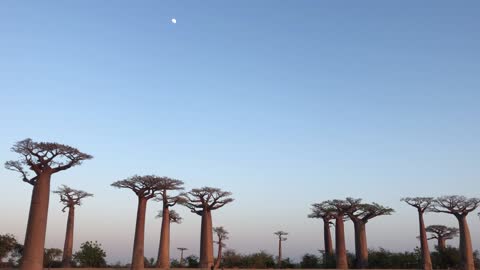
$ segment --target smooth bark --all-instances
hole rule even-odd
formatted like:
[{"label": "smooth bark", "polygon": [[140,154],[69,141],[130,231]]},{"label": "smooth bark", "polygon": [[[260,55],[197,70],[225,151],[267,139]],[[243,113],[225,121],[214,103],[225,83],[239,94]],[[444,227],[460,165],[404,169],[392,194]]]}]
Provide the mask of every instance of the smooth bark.
[{"label": "smooth bark", "polygon": [[446,239],[444,237],[440,237],[437,239],[438,243],[437,244],[439,251],[445,251],[446,249]]},{"label": "smooth bark", "polygon": [[159,252],[157,260],[157,268],[168,269],[170,268],[170,213],[169,206],[164,204],[163,208],[162,217],[162,223],[161,234],[160,239]]},{"label": "smooth bark", "polygon": [[326,256],[332,256],[334,255],[333,246],[330,228],[330,221],[329,219],[325,219],[323,220],[324,224],[324,240],[325,252]]},{"label": "smooth bark", "polygon": [[215,263],[214,269],[218,269],[220,266],[220,265],[222,258],[222,251],[223,245],[221,240],[219,241],[218,250],[217,259]]},{"label": "smooth bark", "polygon": [[336,243],[336,268],[339,269],[348,269],[348,263],[347,258],[345,241],[344,228],[344,224],[343,215],[339,214],[336,218],[335,227],[336,225],[335,233]]},{"label": "smooth bark", "polygon": [[353,221],[354,225],[355,235],[355,242],[356,264],[356,268],[360,269],[364,269],[368,267],[368,249],[367,244],[366,227],[366,223],[361,220],[355,220],[357,221]]},{"label": "smooth bark", "polygon": [[461,265],[462,270],[475,270],[472,244],[471,237],[468,224],[465,215],[456,215],[459,223],[460,237],[460,247]]},{"label": "smooth bark", "polygon": [[426,270],[430,270],[432,269],[432,265],[429,248],[428,245],[427,237],[425,228],[423,216],[423,212],[422,211],[418,211],[419,215],[419,226],[420,234],[421,250],[423,269]]},{"label": "smooth bark", "polygon": [[67,268],[71,267],[72,255],[73,242],[74,230],[74,221],[75,209],[74,205],[67,208],[69,208],[67,221],[66,234],[65,238],[63,254],[62,263],[62,267]]},{"label": "smooth bark", "polygon": [[50,185],[51,173],[47,172],[44,172],[39,175],[36,183],[33,188],[26,234],[24,244],[24,248],[21,266],[20,267],[21,270],[43,270],[44,248],[47,224],[48,210],[50,191]]},{"label": "smooth bark", "polygon": [[280,235],[279,239],[278,256],[278,268],[282,268],[282,239]]},{"label": "smooth bark", "polygon": [[214,265],[213,250],[213,230],[212,221],[211,210],[205,209],[202,214],[201,242],[200,249],[201,253],[200,262],[200,268],[210,269]]},{"label": "smooth bark", "polygon": [[147,199],[143,197],[138,197],[138,205],[136,222],[135,235],[133,249],[131,268],[133,270],[137,270],[144,269],[144,242],[145,220],[145,216],[147,203]]}]

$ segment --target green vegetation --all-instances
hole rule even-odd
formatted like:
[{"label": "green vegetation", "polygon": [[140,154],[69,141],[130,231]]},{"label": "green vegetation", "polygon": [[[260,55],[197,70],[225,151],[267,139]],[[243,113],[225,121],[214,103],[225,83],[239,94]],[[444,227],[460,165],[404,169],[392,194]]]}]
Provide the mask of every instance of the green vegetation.
[{"label": "green vegetation", "polygon": [[106,255],[105,251],[102,249],[101,245],[96,240],[95,242],[91,241],[88,241],[81,244],[80,250],[73,255],[75,263],[82,267],[106,267],[106,260],[105,262]]}]

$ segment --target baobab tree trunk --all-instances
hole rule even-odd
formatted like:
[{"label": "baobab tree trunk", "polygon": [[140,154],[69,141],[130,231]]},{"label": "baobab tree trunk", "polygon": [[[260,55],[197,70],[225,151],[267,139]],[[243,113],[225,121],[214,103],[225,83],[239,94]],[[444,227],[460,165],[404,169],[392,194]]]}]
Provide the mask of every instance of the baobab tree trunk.
[{"label": "baobab tree trunk", "polygon": [[139,197],[137,213],[136,225],[134,242],[132,258],[131,269],[136,270],[144,269],[144,242],[145,220],[145,215],[146,211],[147,199],[142,197]]},{"label": "baobab tree trunk", "polygon": [[33,188],[29,215],[25,239],[22,261],[20,268],[22,270],[43,270],[44,247],[47,224],[48,210],[50,190],[50,183],[51,173],[42,173],[38,178],[36,183]]},{"label": "baobab tree trunk", "polygon": [[338,216],[336,219],[335,229],[336,243],[336,268],[339,269],[348,269],[348,264],[346,252],[345,238],[344,231],[344,223],[343,216]]},{"label": "baobab tree trunk", "polygon": [[326,256],[330,256],[331,258],[334,254],[333,253],[333,247],[331,234],[330,227],[330,221],[328,220],[324,220],[324,240],[325,252]]},{"label": "baobab tree trunk", "polygon": [[159,251],[157,261],[157,268],[168,269],[170,268],[170,258],[169,254],[170,244],[170,212],[169,208],[164,206],[163,208],[162,221],[161,233],[160,240]]},{"label": "baobab tree trunk", "polygon": [[69,207],[69,209],[67,223],[65,241],[64,246],[62,263],[62,267],[67,268],[71,267],[72,253],[73,244],[74,226],[74,214],[75,208],[73,205]]},{"label": "baobab tree trunk", "polygon": [[281,267],[282,269],[282,240],[280,235],[279,242],[278,258],[278,262],[277,262],[279,270]]},{"label": "baobab tree trunk", "polygon": [[215,263],[214,269],[218,269],[220,266],[221,261],[222,257],[222,242],[220,239],[219,244],[217,258],[216,262]]},{"label": "baobab tree trunk", "polygon": [[202,214],[201,243],[200,251],[201,255],[200,260],[200,268],[209,269],[213,266],[214,262],[213,257],[213,233],[211,210],[205,209]]},{"label": "baobab tree trunk", "polygon": [[363,221],[359,220],[360,221],[354,221],[355,236],[355,240],[356,262],[356,268],[360,269],[364,269],[368,267],[368,251],[367,242],[366,229],[366,225]]},{"label": "baobab tree trunk", "polygon": [[446,250],[446,239],[442,237],[438,237],[438,245],[437,243],[439,251],[443,251],[442,252]]},{"label": "baobab tree trunk", "polygon": [[460,216],[460,214],[457,218],[459,223],[460,237],[460,250],[461,262],[461,266],[463,270],[475,270],[472,245],[471,237],[468,224],[465,216]]},{"label": "baobab tree trunk", "polygon": [[431,270],[432,268],[432,264],[429,250],[426,232],[424,222],[423,216],[423,212],[419,212],[419,225],[420,233],[421,251],[423,267],[424,270]]}]

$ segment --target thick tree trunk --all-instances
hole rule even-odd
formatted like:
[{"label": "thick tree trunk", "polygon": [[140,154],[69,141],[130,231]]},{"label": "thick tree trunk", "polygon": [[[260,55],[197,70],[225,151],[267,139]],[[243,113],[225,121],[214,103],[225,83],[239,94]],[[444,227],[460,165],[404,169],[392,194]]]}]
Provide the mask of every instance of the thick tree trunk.
[{"label": "thick tree trunk", "polygon": [[207,209],[202,212],[202,219],[201,242],[201,247],[200,268],[209,269],[213,266],[214,262],[213,255],[213,232],[211,211]]},{"label": "thick tree trunk", "polygon": [[344,228],[344,224],[343,215],[337,217],[335,226],[336,226],[335,232],[336,240],[336,268],[339,269],[348,269],[348,263],[347,258],[345,241]]},{"label": "thick tree trunk", "polygon": [[324,220],[324,240],[325,252],[326,256],[328,256],[332,257],[334,254],[331,234],[330,227],[330,222],[327,218],[327,220]]},{"label": "thick tree trunk", "polygon": [[163,207],[162,223],[160,240],[159,251],[157,261],[157,268],[168,269],[170,268],[170,253],[169,255],[170,247],[170,213],[168,205]]},{"label": "thick tree trunk", "polygon": [[471,237],[468,224],[465,216],[457,216],[459,224],[460,236],[460,247],[461,265],[462,270],[475,270],[472,244]]},{"label": "thick tree trunk", "polygon": [[144,269],[144,242],[145,220],[145,216],[147,203],[147,199],[139,196],[138,200],[138,204],[136,224],[133,250],[131,268],[133,270],[137,270]]},{"label": "thick tree trunk", "polygon": [[438,244],[437,244],[439,251],[443,251],[442,252],[446,250],[446,239],[442,237],[440,237],[436,240],[438,240]]},{"label": "thick tree trunk", "polygon": [[20,268],[22,270],[43,270],[44,249],[47,223],[50,188],[50,183],[51,173],[44,173],[39,175],[36,183],[33,188],[28,221],[24,245],[22,261]]},{"label": "thick tree trunk", "polygon": [[429,248],[428,245],[427,237],[425,228],[423,216],[423,212],[419,211],[419,224],[420,234],[421,250],[423,269],[426,270],[430,270],[432,269],[432,265]]},{"label": "thick tree trunk", "polygon": [[363,221],[359,220],[355,221],[354,220],[355,237],[355,241],[356,263],[356,268],[360,269],[364,269],[368,267],[368,249],[367,244],[366,229],[366,225]]},{"label": "thick tree trunk", "polygon": [[180,265],[183,266],[184,256],[184,252],[182,249],[181,252]]},{"label": "thick tree trunk", "polygon": [[218,248],[217,260],[216,260],[214,268],[217,269],[221,266],[220,265],[222,257],[222,242],[220,239],[219,243]]},{"label": "thick tree trunk", "polygon": [[74,214],[75,208],[73,205],[69,207],[67,223],[66,233],[64,246],[62,263],[62,267],[67,268],[71,267],[72,255],[73,242],[74,230]]},{"label": "thick tree trunk", "polygon": [[277,264],[279,269],[282,268],[282,241],[281,236],[280,234],[279,240],[278,255],[278,259]]}]

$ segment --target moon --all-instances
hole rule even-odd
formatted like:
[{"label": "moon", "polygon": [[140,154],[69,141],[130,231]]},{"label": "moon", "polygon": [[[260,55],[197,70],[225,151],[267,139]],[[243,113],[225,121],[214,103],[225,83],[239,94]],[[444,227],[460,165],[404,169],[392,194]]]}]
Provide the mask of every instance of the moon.
[{"label": "moon", "polygon": [[172,18],[171,21],[174,25],[175,24],[177,23],[177,20],[174,18]]}]

